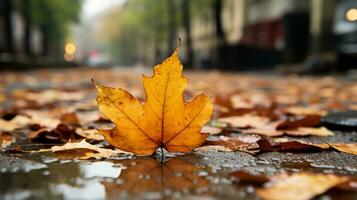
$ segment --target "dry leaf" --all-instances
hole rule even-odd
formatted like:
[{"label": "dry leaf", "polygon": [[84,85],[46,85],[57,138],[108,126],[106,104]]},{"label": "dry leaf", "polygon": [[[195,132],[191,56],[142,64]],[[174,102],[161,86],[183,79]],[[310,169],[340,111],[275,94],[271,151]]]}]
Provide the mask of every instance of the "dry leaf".
[{"label": "dry leaf", "polygon": [[261,152],[270,152],[274,151],[283,152],[314,152],[323,150],[322,146],[307,143],[299,141],[294,141],[274,142],[270,142],[269,140],[261,138],[257,143]]},{"label": "dry leaf", "polygon": [[268,126],[256,128],[252,128],[243,130],[240,130],[244,133],[249,134],[255,134],[267,136],[271,137],[275,137],[284,135],[297,136],[322,136],[320,137],[330,136],[334,135],[334,133],[328,129],[324,127],[313,128],[307,127],[299,127],[298,129],[294,130],[275,130],[275,129],[272,124],[272,126]]},{"label": "dry leaf", "polygon": [[5,120],[0,118],[0,130],[7,131],[13,131],[17,129],[22,128],[32,123],[32,120],[29,118],[25,116],[21,115],[18,115],[9,121]]},{"label": "dry leaf", "polygon": [[279,151],[283,150],[288,151],[296,150],[300,151],[319,150],[315,148],[317,147],[321,150],[330,150],[334,149],[338,151],[354,155],[357,155],[357,143],[323,143],[317,144],[309,143],[305,141],[301,140],[290,140],[286,138],[278,138],[273,140],[273,142],[269,142],[268,140],[264,139],[259,140],[258,143],[261,150],[265,148],[265,151]]},{"label": "dry leaf", "polygon": [[203,126],[201,130],[201,133],[204,134],[217,135],[221,133],[222,133],[222,129],[221,128],[205,125],[207,126]]},{"label": "dry leaf", "polygon": [[100,130],[100,132],[106,139],[109,143],[118,148],[140,155],[151,155],[157,148],[162,147],[171,152],[188,152],[202,144],[208,136],[200,133],[201,127],[210,120],[213,110],[213,106],[210,98],[202,94],[198,96],[188,103],[184,101],[183,93],[189,81],[181,75],[183,67],[178,58],[178,49],[176,49],[172,55],[160,64],[154,67],[154,75],[150,78],[143,75],[143,82],[146,95],[146,100],[144,104],[123,89],[119,89],[97,85],[98,95],[97,100],[100,111],[117,126],[111,130]]},{"label": "dry leaf", "polygon": [[[196,149],[197,150],[206,151],[210,150],[225,151],[241,151],[253,154],[257,153],[258,144],[257,143],[261,138],[261,137],[254,135],[243,135],[245,136],[240,136],[232,138],[231,137],[221,136],[217,140],[211,141],[206,141],[204,146],[201,147]],[[205,147],[208,146],[210,147]]]},{"label": "dry leaf", "polygon": [[76,114],[74,113],[67,113],[63,115],[62,115],[60,119],[62,124],[71,125],[79,125],[79,120]]},{"label": "dry leaf", "polygon": [[105,139],[104,138],[103,135],[99,134],[98,130],[94,129],[88,129],[76,128],[75,130],[76,134],[77,134],[87,139],[100,141]]},{"label": "dry leaf", "polygon": [[328,145],[332,146],[331,147],[341,152],[348,153],[348,154],[357,155],[357,143],[351,144],[346,144],[342,143],[338,144],[337,143],[333,143]]},{"label": "dry leaf", "polygon": [[299,115],[316,115],[325,116],[327,113],[327,111],[321,110],[314,107],[305,107],[293,106],[285,109],[285,112],[292,114]]},{"label": "dry leaf", "polygon": [[218,121],[227,123],[231,125],[232,127],[239,128],[258,127],[262,127],[269,126],[268,124],[270,120],[269,119],[269,118],[257,116],[246,114],[247,115],[239,116],[234,116],[222,118],[219,118]]},{"label": "dry leaf", "polygon": [[49,128],[41,128],[37,130],[31,132],[28,136],[28,138],[32,141],[40,142],[41,143],[45,143],[49,142],[51,143],[55,142],[59,143],[63,143],[67,142],[71,140],[81,139],[82,137],[78,134],[75,133],[74,129],[69,126],[63,124],[59,124],[56,128],[53,129]]},{"label": "dry leaf", "polygon": [[291,119],[284,121],[276,126],[276,129],[279,130],[290,130],[295,129],[299,127],[314,127],[319,125],[320,123],[320,115],[305,115],[305,116],[298,118]]},{"label": "dry leaf", "polygon": [[325,192],[329,189],[342,183],[348,181],[347,177],[333,175],[331,174],[314,174],[302,173],[298,173],[288,176],[284,176],[276,177],[274,181],[267,183],[268,187],[267,188],[259,189],[258,188],[256,192],[259,197],[265,200],[287,200],[285,199],[294,200],[308,200],[316,196]]},{"label": "dry leaf", "polygon": [[230,148],[220,145],[203,145],[203,146],[196,148],[195,151],[202,152],[217,151],[226,152],[230,152],[234,151]]},{"label": "dry leaf", "polygon": [[81,149],[94,151],[96,153],[90,152],[86,152],[84,156],[78,157],[80,159],[97,158],[107,158],[120,154],[130,154],[130,153],[117,149],[114,150],[110,149],[106,149],[98,147],[89,143],[84,140],[82,140],[78,142],[69,142],[65,144],[62,146],[54,146],[50,149],[43,149],[36,151],[31,151],[32,153],[43,152],[61,152],[73,150],[77,150]]},{"label": "dry leaf", "polygon": [[328,129],[324,127],[315,128],[305,127],[301,127],[296,130],[296,131],[290,130],[286,132],[287,135],[298,136],[308,136],[306,135],[319,136],[323,137],[326,136],[330,136],[334,135],[334,133]]},{"label": "dry leaf", "polygon": [[0,149],[2,149],[6,147],[11,144],[13,140],[13,136],[11,134],[7,133],[0,133]]}]

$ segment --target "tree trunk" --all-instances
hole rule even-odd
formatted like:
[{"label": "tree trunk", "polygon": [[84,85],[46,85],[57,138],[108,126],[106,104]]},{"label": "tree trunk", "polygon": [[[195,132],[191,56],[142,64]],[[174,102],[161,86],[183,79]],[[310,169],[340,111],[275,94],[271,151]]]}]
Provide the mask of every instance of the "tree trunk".
[{"label": "tree trunk", "polygon": [[186,58],[187,56],[186,63],[187,67],[193,68],[194,54],[194,52],[192,43],[191,30],[190,11],[190,0],[183,0],[182,8],[183,12],[183,17],[182,22],[183,20],[183,25],[185,33],[186,51]]},{"label": "tree trunk", "polygon": [[219,43],[225,43],[225,36],[223,28],[222,20],[222,16],[223,0],[215,0],[213,4],[214,15],[215,23],[215,30],[216,36],[218,40]]},{"label": "tree trunk", "polygon": [[49,54],[49,32],[47,27],[48,27],[47,25],[43,25],[41,28],[42,36],[42,56],[47,57]]},{"label": "tree trunk", "polygon": [[25,0],[23,1],[24,3],[23,12],[25,24],[24,33],[25,31],[24,39],[24,43],[25,53],[27,56],[31,56],[32,55],[31,46],[31,29],[32,23],[30,11],[30,4],[31,4],[30,0]]},{"label": "tree trunk", "polygon": [[168,52],[171,52],[175,47],[175,46],[177,39],[177,18],[176,1],[174,0],[167,0],[168,10],[168,32],[168,39],[167,44]]},{"label": "tree trunk", "polygon": [[14,53],[13,40],[13,28],[11,20],[12,4],[11,0],[4,0],[4,10],[3,12],[5,24],[5,38],[6,44],[5,51],[9,53]]}]

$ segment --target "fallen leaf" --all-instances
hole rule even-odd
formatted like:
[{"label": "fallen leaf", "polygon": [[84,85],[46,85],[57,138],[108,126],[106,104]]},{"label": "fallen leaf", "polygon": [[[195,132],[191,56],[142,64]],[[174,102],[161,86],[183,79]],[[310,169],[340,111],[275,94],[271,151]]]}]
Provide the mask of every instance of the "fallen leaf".
[{"label": "fallen leaf", "polygon": [[275,128],[273,127],[268,127],[269,126],[262,128],[263,127],[257,128],[252,128],[241,130],[242,133],[249,134],[256,134],[271,137],[275,137],[284,135],[286,133],[283,131],[275,130]]},{"label": "fallen leaf", "polygon": [[[219,135],[218,140],[207,140],[202,147],[195,149],[203,151],[208,150],[213,150],[216,148],[215,150],[220,151],[242,151],[248,153],[253,154],[257,153],[256,149],[258,148],[258,144],[257,143],[261,138],[261,137],[254,135],[242,135],[244,136],[232,137],[220,136]],[[207,145],[210,147],[203,148]]]},{"label": "fallen leaf", "polygon": [[74,129],[69,126],[63,124],[59,124],[55,129],[47,128],[41,128],[37,130],[31,132],[28,136],[28,138],[32,141],[43,143],[47,143],[48,142],[52,143],[54,142],[61,143],[65,143],[71,140],[81,139],[82,137],[75,133]]},{"label": "fallen leaf", "polygon": [[257,143],[261,152],[270,152],[274,151],[283,152],[312,152],[321,151],[322,149],[320,146],[312,144],[309,144],[297,141],[276,142],[274,142],[272,143],[266,139],[260,139]]},{"label": "fallen leaf", "polygon": [[10,145],[13,141],[13,136],[11,134],[7,133],[0,133],[0,149],[2,149]]},{"label": "fallen leaf", "polygon": [[324,127],[313,128],[309,127],[300,127],[295,130],[276,130],[273,126],[268,126],[256,128],[252,128],[243,130],[240,131],[247,134],[255,134],[267,136],[271,137],[275,137],[284,135],[295,136],[322,136],[320,137],[330,136],[334,135],[334,133],[328,129]]},{"label": "fallen leaf", "polygon": [[97,85],[96,86],[98,93],[97,101],[100,111],[117,126],[111,130],[100,130],[100,132],[110,144],[120,149],[134,153],[138,155],[152,155],[157,148],[161,147],[170,152],[188,152],[202,144],[208,136],[200,133],[201,127],[209,121],[213,112],[213,105],[209,97],[202,94],[198,96],[189,102],[185,102],[183,96],[183,92],[189,81],[181,75],[183,67],[178,58],[178,49],[176,49],[172,55],[160,64],[154,67],[154,74],[151,78],[143,76],[143,80],[146,96],[146,100],[144,104],[123,89],[119,89]]},{"label": "fallen leaf", "polygon": [[319,150],[315,148],[317,147],[321,150],[335,150],[346,153],[354,155],[357,155],[357,143],[318,143],[320,144],[309,143],[305,141],[301,140],[295,140],[297,141],[286,139],[288,138],[279,138],[277,139],[273,139],[273,142],[271,142],[266,139],[262,139],[258,141],[259,146],[260,150],[265,149],[265,151],[294,151],[292,150],[299,151],[304,151]]},{"label": "fallen leaf", "polygon": [[14,117],[14,118],[9,121],[5,120],[0,118],[0,130],[6,131],[10,132],[20,128],[22,128],[32,123],[32,120],[28,117],[22,115],[18,115]]},{"label": "fallen leaf", "polygon": [[216,135],[217,135],[221,133],[222,133],[222,129],[221,128],[205,125],[207,126],[203,126],[201,130],[202,135],[203,134]]},{"label": "fallen leaf", "polygon": [[338,144],[339,143],[333,143],[328,145],[332,146],[331,147],[341,152],[348,153],[348,154],[357,155],[357,143],[351,144],[346,144],[342,143]]},{"label": "fallen leaf", "polygon": [[320,115],[306,115],[299,118],[289,119],[284,121],[276,126],[276,129],[279,130],[288,130],[295,129],[301,127],[314,127],[319,125],[320,123]]},{"label": "fallen leaf", "polygon": [[88,129],[76,128],[75,130],[76,134],[77,134],[87,139],[100,141],[103,140],[104,140],[104,136],[100,134],[99,134],[98,130],[94,129]]},{"label": "fallen leaf", "polygon": [[93,152],[87,152],[82,156],[77,158],[81,159],[96,158],[96,159],[103,158],[107,158],[115,156],[119,154],[132,154],[118,149],[113,150],[111,149],[105,149],[91,144],[87,142],[84,139],[82,140],[78,142],[69,142],[65,144],[62,146],[54,146],[49,149],[41,149],[37,151],[31,151],[32,153],[47,152],[62,152],[74,150],[79,150],[81,149],[95,151]]},{"label": "fallen leaf", "polygon": [[62,124],[71,125],[79,125],[79,120],[76,114],[74,113],[67,113],[63,115],[62,115],[60,119]]},{"label": "fallen leaf", "polygon": [[294,131],[290,130],[286,132],[287,135],[296,136],[305,136],[309,135],[314,136],[319,136],[323,137],[326,136],[330,136],[334,135],[334,133],[328,129],[324,127],[313,128],[307,127],[301,127]]},{"label": "fallen leaf", "polygon": [[227,123],[231,125],[232,127],[239,128],[259,127],[264,127],[269,126],[269,118],[257,116],[246,114],[247,115],[239,116],[234,116],[222,118],[219,118],[218,121]]},{"label": "fallen leaf", "polygon": [[217,151],[226,152],[230,152],[234,151],[230,148],[220,145],[213,145],[207,144],[209,145],[204,145],[195,149],[195,151],[202,152]]},{"label": "fallen leaf", "polygon": [[257,189],[256,194],[261,198],[265,200],[287,200],[285,199],[294,200],[308,200],[327,191],[327,190],[347,181],[348,181],[348,178],[343,176],[338,176],[331,174],[317,174],[301,173],[298,173],[287,176],[276,177],[274,181],[267,183],[267,188]]},{"label": "fallen leaf", "polygon": [[299,115],[316,115],[325,116],[327,113],[328,112],[314,107],[307,107],[293,106],[285,109],[285,112],[292,114]]},{"label": "fallen leaf", "polygon": [[28,116],[29,116],[30,121],[28,122],[31,124],[38,124],[44,127],[52,128],[56,128],[61,122],[59,119],[52,116],[49,113],[41,111],[35,110],[28,110],[24,113]]}]

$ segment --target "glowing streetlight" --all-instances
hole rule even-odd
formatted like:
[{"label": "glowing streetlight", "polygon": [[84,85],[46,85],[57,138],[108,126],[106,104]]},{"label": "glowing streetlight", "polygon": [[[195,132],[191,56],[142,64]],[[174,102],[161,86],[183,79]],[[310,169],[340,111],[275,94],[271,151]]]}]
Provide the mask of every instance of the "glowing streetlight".
[{"label": "glowing streetlight", "polygon": [[74,54],[76,50],[76,47],[74,43],[69,42],[69,44],[68,42],[65,46],[65,53],[68,54]]},{"label": "glowing streetlight", "polygon": [[349,9],[346,13],[345,16],[347,20],[352,22],[357,21],[357,9],[355,8],[351,8],[353,9]]}]

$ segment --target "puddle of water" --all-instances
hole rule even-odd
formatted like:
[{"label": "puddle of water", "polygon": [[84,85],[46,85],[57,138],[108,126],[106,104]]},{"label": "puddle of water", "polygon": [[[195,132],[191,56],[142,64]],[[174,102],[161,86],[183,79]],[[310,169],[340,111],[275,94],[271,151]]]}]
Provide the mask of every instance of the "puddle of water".
[{"label": "puddle of water", "polygon": [[[47,163],[47,166],[43,164],[46,167],[38,168],[32,167],[32,170],[24,170],[13,173],[12,171],[8,171],[0,173],[0,182],[2,183],[6,182],[8,184],[0,184],[0,193],[1,199],[25,199],[29,198],[40,199],[101,199],[105,197],[105,190],[100,181],[117,178],[120,174],[123,166],[113,164],[115,163],[100,161],[102,162],[71,162],[73,161],[65,163],[55,162]],[[40,165],[36,162],[25,165],[31,166],[33,164],[35,166]]]},{"label": "puddle of water", "polygon": [[[6,170],[0,171],[0,199],[99,199],[193,199],[235,199],[239,198],[248,199],[256,199],[254,186],[239,183],[233,184],[232,178],[228,176],[229,172],[239,169],[249,172],[258,172],[269,175],[286,170],[291,172],[303,170],[317,171],[330,170],[330,173],[336,173],[336,169],[324,168],[313,164],[319,164],[313,155],[305,159],[277,153],[262,155],[258,158],[243,154],[234,153],[228,154],[217,153],[204,155],[188,154],[171,158],[162,163],[151,157],[139,157],[135,159],[104,161],[61,160],[49,155],[33,155],[29,156],[23,155],[19,157],[0,155],[0,168],[6,166]],[[9,170],[17,167],[16,172]],[[322,162],[320,164],[330,164]]]},{"label": "puddle of water", "polygon": [[120,165],[114,165],[113,163],[104,161],[102,161],[100,162],[86,163],[82,165],[80,165],[81,168],[85,173],[84,177],[87,178],[93,178],[97,177],[108,178],[116,178],[120,176],[121,172],[124,167]]},{"label": "puddle of water", "polygon": [[[235,185],[231,184],[230,180],[221,175],[219,171],[212,173],[210,169],[193,163],[202,157],[195,155],[185,155],[172,158],[163,163],[158,162],[155,158],[148,157],[126,160],[102,161],[55,160],[51,157],[39,156],[32,161],[28,165],[42,164],[47,168],[35,168],[27,171],[23,170],[16,173],[8,171],[0,172],[0,183],[6,182],[9,184],[0,184],[0,199],[78,199],[158,199],[163,198],[178,199],[196,197],[200,199],[204,198],[213,199],[216,197],[224,197],[224,199],[235,199],[241,190],[237,190]],[[15,161],[26,160],[25,156]]]}]

